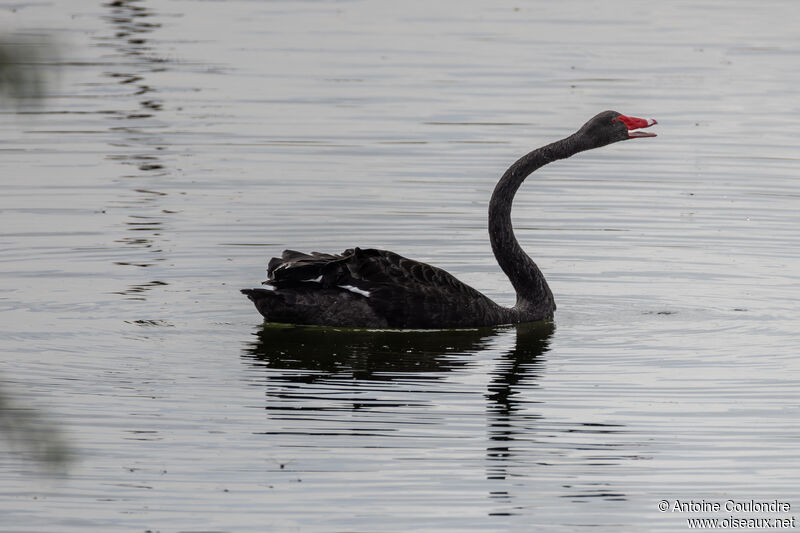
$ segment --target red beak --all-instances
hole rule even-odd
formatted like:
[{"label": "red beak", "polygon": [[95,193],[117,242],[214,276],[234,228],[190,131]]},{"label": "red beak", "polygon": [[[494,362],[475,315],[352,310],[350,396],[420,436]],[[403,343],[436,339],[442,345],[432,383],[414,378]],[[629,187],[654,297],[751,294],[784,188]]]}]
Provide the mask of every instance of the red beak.
[{"label": "red beak", "polygon": [[640,129],[650,127],[658,122],[654,119],[645,119],[627,116],[623,115],[619,115],[615,120],[623,122],[629,131],[628,132],[628,138],[647,137],[656,137],[655,133],[640,131]]}]

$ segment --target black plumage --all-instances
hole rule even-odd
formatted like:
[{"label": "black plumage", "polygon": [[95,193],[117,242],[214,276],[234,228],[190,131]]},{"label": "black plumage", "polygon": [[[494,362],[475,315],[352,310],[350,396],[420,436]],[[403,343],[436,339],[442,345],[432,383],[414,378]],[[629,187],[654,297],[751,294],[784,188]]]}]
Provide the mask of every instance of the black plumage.
[{"label": "black plumage", "polygon": [[255,305],[268,322],[349,327],[385,328],[457,328],[528,322],[552,318],[556,306],[552,293],[542,273],[533,261],[522,249],[515,238],[511,221],[511,205],[516,192],[527,176],[540,167],[552,161],[565,158],[581,151],[627,139],[655,135],[634,130],[652,125],[655,121],[626,117],[611,110],[597,115],[571,136],[533,151],[519,159],[505,173],[496,186],[489,204],[489,233],[493,251],[500,266],[509,278],[517,294],[517,303],[512,307],[503,307],[442,269],[383,250],[352,248],[338,254],[312,252],[308,254],[291,250],[284,251],[281,257],[271,259],[268,266],[268,289],[242,289]]}]

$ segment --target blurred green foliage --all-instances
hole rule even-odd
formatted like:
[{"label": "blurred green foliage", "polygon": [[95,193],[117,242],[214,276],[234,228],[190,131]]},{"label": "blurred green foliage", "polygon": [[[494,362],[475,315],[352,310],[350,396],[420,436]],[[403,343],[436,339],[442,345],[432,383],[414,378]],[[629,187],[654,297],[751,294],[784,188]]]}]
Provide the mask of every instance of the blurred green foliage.
[{"label": "blurred green foliage", "polygon": [[39,103],[44,96],[48,78],[54,71],[57,65],[55,47],[48,37],[36,34],[16,33],[8,35],[0,35],[0,100],[11,100],[18,104],[31,102]]},{"label": "blurred green foliage", "polygon": [[[0,101],[11,101],[17,105],[29,103],[40,104],[46,95],[45,88],[48,82],[49,76],[56,67],[54,47],[48,38],[40,35],[19,33],[0,37]],[[13,452],[20,453],[42,465],[53,468],[60,468],[66,466],[69,456],[69,447],[57,426],[38,410],[26,407],[13,400],[0,387],[0,444],[7,444]]]}]

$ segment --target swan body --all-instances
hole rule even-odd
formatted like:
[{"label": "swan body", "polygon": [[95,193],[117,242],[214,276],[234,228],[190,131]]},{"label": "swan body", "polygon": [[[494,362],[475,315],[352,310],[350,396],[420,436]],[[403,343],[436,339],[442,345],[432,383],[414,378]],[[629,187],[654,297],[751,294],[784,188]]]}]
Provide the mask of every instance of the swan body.
[{"label": "swan body", "polygon": [[595,116],[574,134],[528,153],[513,164],[498,181],[489,204],[489,233],[494,255],[516,291],[517,301],[513,307],[503,307],[442,269],[385,250],[353,248],[338,254],[285,250],[280,258],[273,258],[268,264],[268,288],[242,289],[268,322],[346,327],[419,329],[472,327],[531,322],[552,318],[556,307],[552,292],[537,265],[521,248],[514,235],[511,219],[511,205],[517,190],[531,173],[545,164],[618,141],[656,135],[640,129],[656,124],[656,120],[628,117],[614,111],[605,111]]}]

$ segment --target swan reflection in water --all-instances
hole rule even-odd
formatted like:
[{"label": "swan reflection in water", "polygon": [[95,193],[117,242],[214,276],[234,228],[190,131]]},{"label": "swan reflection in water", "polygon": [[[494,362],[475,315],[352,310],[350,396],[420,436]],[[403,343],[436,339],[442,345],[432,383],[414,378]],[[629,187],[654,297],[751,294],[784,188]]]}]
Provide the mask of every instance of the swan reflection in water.
[{"label": "swan reflection in water", "polygon": [[[489,347],[495,337],[508,328],[480,328],[457,330],[378,330],[342,329],[265,324],[256,334],[257,338],[245,351],[254,359],[254,364],[287,371],[279,374],[280,381],[297,381],[311,383],[318,381],[365,380],[387,381],[409,379],[419,380],[442,379],[444,373],[469,364],[469,360],[461,356],[479,352]],[[547,335],[553,326],[549,326]]]},{"label": "swan reflection in water", "polygon": [[[333,446],[335,437],[343,438],[335,446],[374,448],[368,438],[406,438],[402,445],[416,447],[433,434],[446,440],[447,445],[479,416],[484,416],[488,443],[485,448],[486,480],[504,480],[513,476],[512,469],[543,464],[537,454],[548,453],[550,461],[556,459],[551,452],[540,449],[541,437],[582,433],[601,434],[620,431],[593,421],[559,428],[558,423],[547,420],[530,408],[539,402],[535,392],[546,365],[545,359],[555,327],[552,322],[537,322],[513,326],[454,330],[356,330],[267,324],[257,330],[254,340],[246,345],[243,356],[249,365],[260,370],[257,379],[265,383],[269,421],[263,434],[301,440],[304,447]],[[568,495],[579,500],[589,497],[625,497],[607,487],[574,487]],[[489,497],[499,505],[509,504],[514,497],[506,491],[492,491]],[[482,388],[475,388],[475,375],[486,374]],[[595,449],[604,449],[609,445],[598,441]],[[573,454],[567,448],[556,453]],[[425,446],[436,446],[435,442],[425,441]]]},{"label": "swan reflection in water", "polygon": [[[266,409],[279,418],[283,415],[299,416],[329,425],[331,412],[380,408],[381,425],[391,426],[393,414],[385,409],[393,407],[427,407],[438,402],[443,394],[473,395],[474,400],[487,405],[489,438],[502,440],[505,448],[514,435],[507,425],[523,403],[534,401],[522,393],[533,386],[544,365],[543,356],[547,351],[554,328],[553,322],[538,322],[514,326],[455,330],[363,330],[304,327],[267,324],[257,331],[255,340],[246,347],[244,356],[256,367],[266,369],[267,401]],[[489,379],[487,390],[466,392],[455,374],[468,371],[477,364],[489,365]],[[499,356],[493,354],[491,361],[478,357],[482,352],[495,351],[498,344],[504,345]],[[488,451],[491,457],[502,456],[494,449]],[[347,418],[347,424],[358,423],[353,418]],[[508,341],[513,334],[514,339],[509,348]],[[343,431],[352,435],[352,427]],[[330,435],[330,426],[323,431]]]},{"label": "swan reflection in water", "polygon": [[282,371],[268,376],[271,381],[285,383],[313,383],[324,382],[330,385],[344,381],[349,388],[361,381],[424,381],[441,380],[447,377],[447,373],[474,364],[474,355],[490,348],[504,334],[516,331],[516,344],[501,357],[499,374],[495,374],[486,396],[509,408],[514,394],[513,388],[525,381],[530,365],[539,363],[538,358],[546,352],[554,327],[550,321],[512,326],[449,330],[375,330],[343,329],[266,324],[256,332],[256,339],[245,348],[245,356],[250,359],[253,365]]}]

